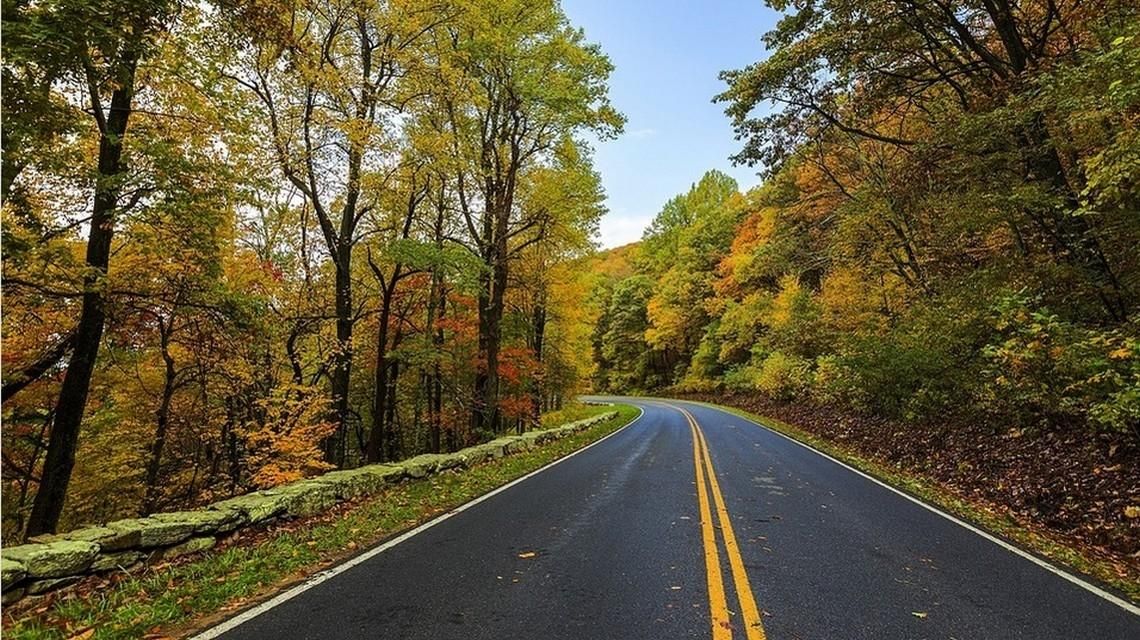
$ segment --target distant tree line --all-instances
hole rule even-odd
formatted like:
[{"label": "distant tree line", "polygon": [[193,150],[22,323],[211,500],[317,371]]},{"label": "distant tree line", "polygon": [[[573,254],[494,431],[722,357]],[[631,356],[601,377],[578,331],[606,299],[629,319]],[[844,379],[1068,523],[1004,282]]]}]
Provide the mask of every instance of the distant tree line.
[{"label": "distant tree line", "polygon": [[636,248],[622,250],[627,272],[614,276],[600,268],[593,289],[595,385],[606,390],[742,388],[787,401],[810,399],[892,418],[915,420],[982,419],[996,429],[1057,428],[1118,431],[1140,438],[1140,137],[1140,20],[1133,2],[826,0],[802,3],[769,3],[786,14],[764,39],[771,56],[745,69],[722,74],[728,89],[720,96],[744,145],[736,159],[764,169],[764,185],[743,194],[726,175],[712,172],[665,206]]}]

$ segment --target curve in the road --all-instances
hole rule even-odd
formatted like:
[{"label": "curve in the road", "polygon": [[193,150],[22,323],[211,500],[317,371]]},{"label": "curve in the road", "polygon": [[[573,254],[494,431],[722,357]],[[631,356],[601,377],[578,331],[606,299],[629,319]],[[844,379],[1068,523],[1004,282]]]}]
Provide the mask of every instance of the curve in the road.
[{"label": "curve in the road", "polygon": [[611,398],[641,407],[643,414],[630,425],[560,461],[409,532],[205,634],[200,639],[307,638],[329,640],[368,637],[446,640],[518,638],[571,639],[744,638],[748,640],[907,640],[929,638],[1133,640],[1140,637],[1140,615],[1134,605],[1066,573],[815,450],[727,411],[691,402]]}]

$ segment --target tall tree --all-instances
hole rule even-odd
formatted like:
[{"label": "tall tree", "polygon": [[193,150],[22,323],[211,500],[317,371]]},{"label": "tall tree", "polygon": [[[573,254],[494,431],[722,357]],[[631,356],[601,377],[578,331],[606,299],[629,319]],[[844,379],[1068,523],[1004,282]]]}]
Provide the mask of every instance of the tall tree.
[{"label": "tall tree", "polygon": [[547,0],[539,2],[474,0],[462,4],[462,14],[437,41],[441,90],[453,152],[463,161],[456,177],[456,189],[470,248],[485,265],[478,299],[480,363],[476,381],[472,427],[484,433],[499,432],[499,355],[501,350],[505,295],[509,277],[510,249],[513,239],[543,222],[517,207],[516,194],[521,171],[550,153],[553,146],[567,136],[588,130],[603,138],[619,132],[624,120],[608,103],[606,82],[612,66],[597,46],[586,42],[582,31],[572,28],[557,3]]},{"label": "tall tree", "polygon": [[76,449],[106,318],[106,278],[117,220],[146,194],[136,190],[125,202],[121,200],[127,184],[124,154],[136,97],[136,83],[140,64],[145,62],[175,13],[177,3],[161,0],[129,4],[97,1],[48,5],[32,4],[15,7],[20,25],[11,48],[33,48],[18,52],[17,59],[39,59],[58,82],[73,82],[83,100],[70,105],[72,114],[88,113],[98,141],[98,154],[89,160],[93,177],[89,185],[92,195],[85,257],[82,302],[59,395],[39,487],[27,525],[28,535],[54,531],[62,512],[75,461]]},{"label": "tall tree", "polygon": [[280,171],[315,214],[334,274],[336,340],[331,378],[332,418],[338,430],[325,446],[329,461],[344,461],[350,409],[350,385],[353,362],[353,328],[361,311],[353,299],[353,251],[360,239],[360,226],[398,162],[395,116],[415,97],[416,85],[405,79],[422,55],[415,47],[448,15],[440,6],[415,0],[369,3],[354,0],[307,0],[290,5],[287,13],[258,11],[248,27],[252,40],[247,68],[237,78],[259,99]]}]

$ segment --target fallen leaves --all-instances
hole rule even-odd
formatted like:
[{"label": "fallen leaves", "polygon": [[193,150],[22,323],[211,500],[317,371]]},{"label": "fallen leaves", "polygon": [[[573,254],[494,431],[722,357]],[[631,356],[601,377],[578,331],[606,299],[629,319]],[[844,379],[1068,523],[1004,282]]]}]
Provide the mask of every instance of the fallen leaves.
[{"label": "fallen leaves", "polygon": [[912,611],[911,614],[915,617],[921,619],[926,619],[928,616],[927,612],[919,611]]},{"label": "fallen leaves", "polygon": [[537,553],[533,551],[525,551],[527,552],[522,552],[518,554],[518,558],[523,559],[528,559],[536,557]]}]

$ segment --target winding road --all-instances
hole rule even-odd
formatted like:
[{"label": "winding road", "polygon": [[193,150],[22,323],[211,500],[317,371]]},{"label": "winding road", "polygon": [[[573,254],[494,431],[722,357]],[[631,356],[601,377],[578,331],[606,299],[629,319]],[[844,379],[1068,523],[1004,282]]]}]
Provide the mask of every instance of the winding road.
[{"label": "winding road", "polygon": [[231,640],[260,638],[559,639],[712,638],[716,640],[887,639],[1047,639],[1134,640],[1140,637],[1140,609],[1009,547],[810,449],[733,414],[703,404],[624,398],[644,411],[632,424],[574,455],[362,555],[356,559],[198,636]]}]

